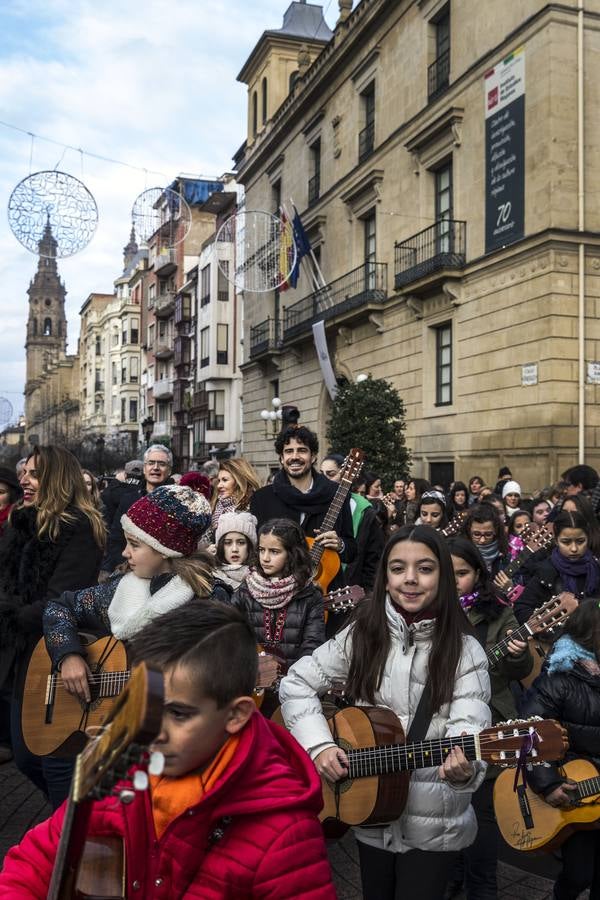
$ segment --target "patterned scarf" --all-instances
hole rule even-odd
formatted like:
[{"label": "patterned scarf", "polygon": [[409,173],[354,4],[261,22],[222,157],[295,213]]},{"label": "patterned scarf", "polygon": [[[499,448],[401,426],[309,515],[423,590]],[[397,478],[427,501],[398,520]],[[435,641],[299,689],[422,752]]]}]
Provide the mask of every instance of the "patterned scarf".
[{"label": "patterned scarf", "polygon": [[289,604],[298,589],[298,585],[294,574],[280,579],[263,577],[256,569],[251,569],[249,574],[246,578],[246,585],[252,597],[262,606],[268,609],[281,609]]},{"label": "patterned scarf", "polygon": [[479,597],[479,592],[475,590],[475,592],[468,594],[463,595],[459,597],[460,604],[463,610],[467,611],[473,607]]},{"label": "patterned scarf", "polygon": [[218,566],[215,572],[215,576],[236,590],[248,575],[250,570],[249,566],[243,565],[222,564]]},{"label": "patterned scarf", "polygon": [[214,510],[213,510],[211,523],[213,532],[216,532],[219,519],[222,514],[228,512],[233,512],[236,508],[235,500],[231,497],[226,498],[218,498]]}]

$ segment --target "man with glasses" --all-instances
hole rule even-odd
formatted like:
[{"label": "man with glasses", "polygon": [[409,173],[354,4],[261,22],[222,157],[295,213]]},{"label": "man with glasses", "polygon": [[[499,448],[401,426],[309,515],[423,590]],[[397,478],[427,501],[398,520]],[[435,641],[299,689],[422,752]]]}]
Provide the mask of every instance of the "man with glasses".
[{"label": "man with glasses", "polygon": [[123,496],[117,509],[107,540],[107,547],[100,574],[99,581],[104,581],[123,561],[122,553],[126,543],[121,523],[121,518],[137,500],[169,481],[172,468],[173,458],[170,449],[160,444],[153,444],[145,451],[143,459],[143,481],[142,486],[138,488],[134,487]]}]

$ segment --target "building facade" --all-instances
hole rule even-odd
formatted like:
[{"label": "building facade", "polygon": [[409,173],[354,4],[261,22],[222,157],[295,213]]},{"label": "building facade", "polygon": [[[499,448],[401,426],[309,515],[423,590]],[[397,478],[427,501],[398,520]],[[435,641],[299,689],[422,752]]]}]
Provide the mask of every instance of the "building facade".
[{"label": "building facade", "polygon": [[[556,4],[534,0],[498,5],[492,0],[361,0],[352,12],[343,1],[335,31],[306,68],[305,34],[287,33],[286,42],[297,45],[298,73],[291,81],[277,62],[282,51],[266,31],[241,72],[252,94],[267,60],[278,89],[268,83],[267,94],[285,91],[285,99],[262,120],[249,116],[248,136],[236,159],[248,209],[276,210],[282,198],[294,198],[328,288],[315,292],[304,273],[295,292],[256,296],[245,307],[244,454],[265,472],[274,462],[271,440],[259,415],[274,395],[301,408],[301,420],[318,431],[323,445],[330,404],[312,337],[312,322],[323,319],[335,376],[352,380],[361,372],[391,380],[407,407],[407,441],[414,458],[413,474],[445,482],[477,473],[493,484],[499,464],[510,464],[526,490],[550,481],[579,458],[598,466],[599,390],[600,209],[595,199],[600,183],[600,96],[595,61],[600,50],[599,1],[592,0],[580,11],[576,0]],[[309,4],[293,4],[296,24]]]}]

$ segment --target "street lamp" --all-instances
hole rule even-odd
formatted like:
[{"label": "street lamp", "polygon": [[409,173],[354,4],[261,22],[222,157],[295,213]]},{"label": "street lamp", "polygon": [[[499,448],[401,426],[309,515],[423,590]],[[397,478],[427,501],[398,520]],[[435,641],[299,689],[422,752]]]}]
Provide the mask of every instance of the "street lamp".
[{"label": "street lamp", "polygon": [[153,430],[155,423],[153,417],[149,414],[141,423],[141,425],[144,436],[146,447],[148,449]]},{"label": "street lamp", "polygon": [[265,409],[261,410],[260,417],[263,420],[265,429],[265,439],[269,438],[269,423],[270,425],[272,438],[275,438],[278,432],[279,428],[278,422],[282,419],[282,402],[279,397],[274,397],[271,402],[272,408],[271,410]]}]

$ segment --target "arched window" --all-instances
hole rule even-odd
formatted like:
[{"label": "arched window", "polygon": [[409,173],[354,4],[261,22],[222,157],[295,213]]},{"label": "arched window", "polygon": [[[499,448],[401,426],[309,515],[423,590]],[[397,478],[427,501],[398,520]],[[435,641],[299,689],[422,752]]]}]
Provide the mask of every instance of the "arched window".
[{"label": "arched window", "polygon": [[34,317],[32,320],[32,332],[33,336],[37,336],[37,318]]},{"label": "arched window", "polygon": [[258,122],[258,102],[257,93],[258,92],[254,91],[252,97],[252,134],[254,138],[257,134]]},{"label": "arched window", "polygon": [[46,336],[51,336],[52,334],[52,322],[51,318],[45,318],[44,321],[43,335]]},{"label": "arched window", "polygon": [[265,76],[262,80],[262,124],[264,125],[267,120],[267,103],[268,97],[267,80]]}]

